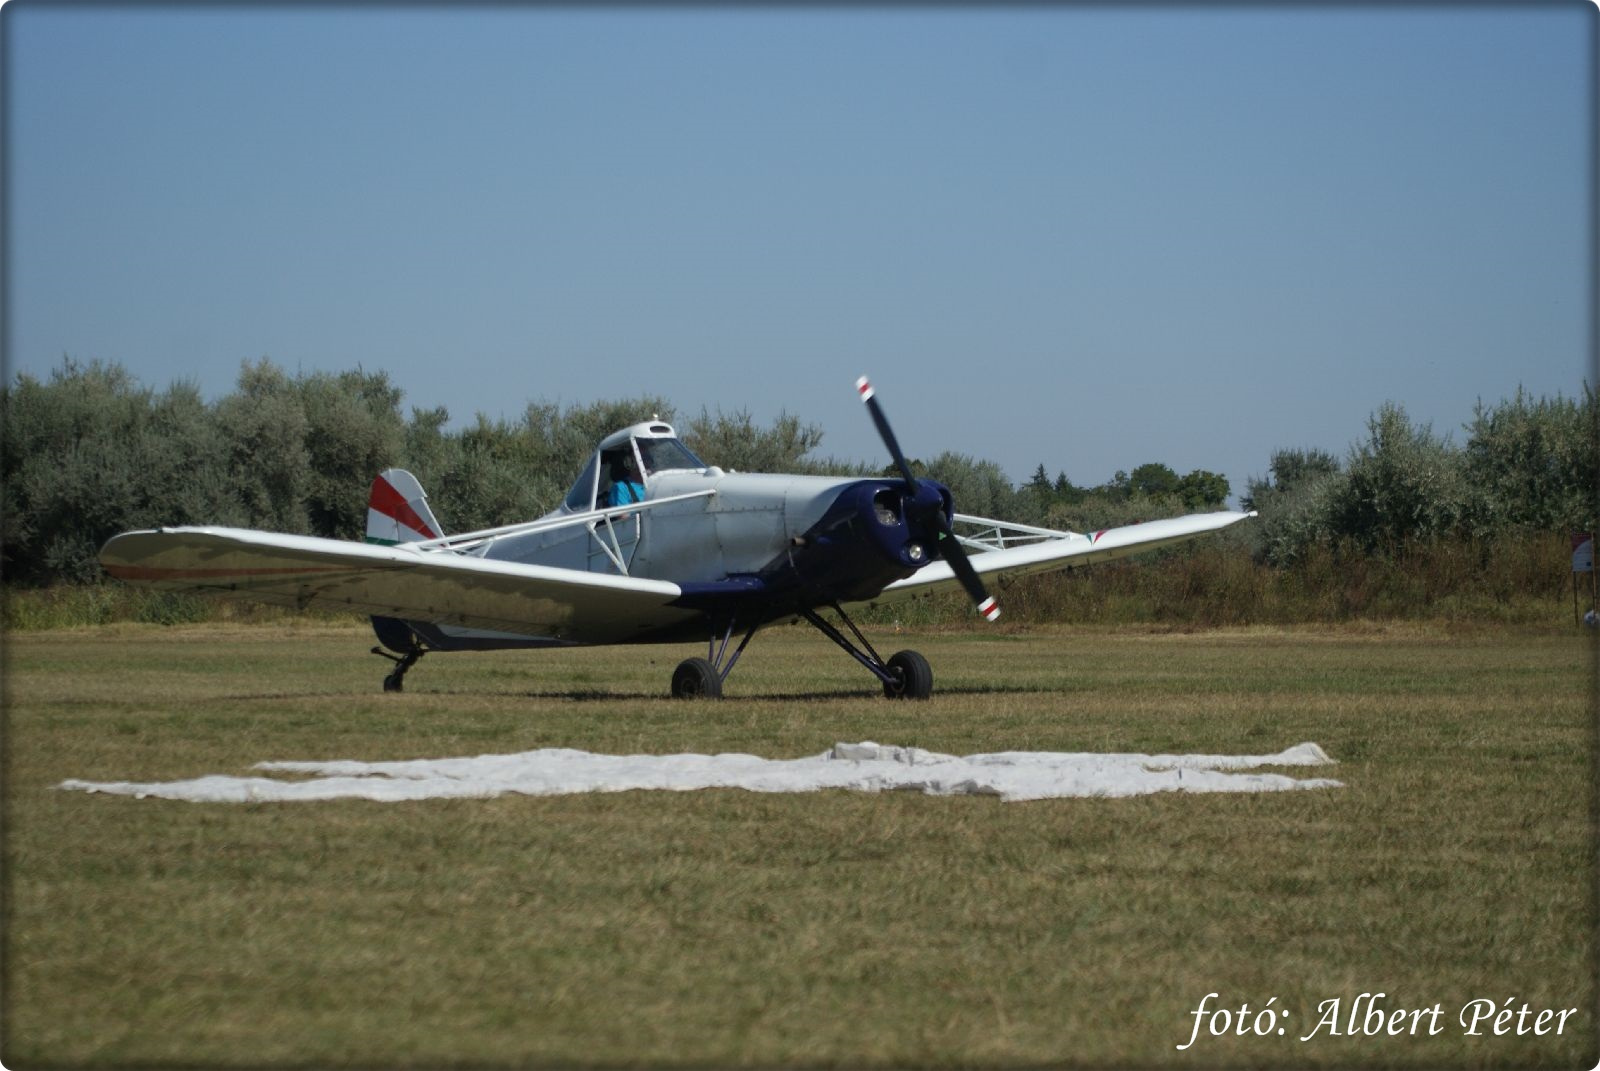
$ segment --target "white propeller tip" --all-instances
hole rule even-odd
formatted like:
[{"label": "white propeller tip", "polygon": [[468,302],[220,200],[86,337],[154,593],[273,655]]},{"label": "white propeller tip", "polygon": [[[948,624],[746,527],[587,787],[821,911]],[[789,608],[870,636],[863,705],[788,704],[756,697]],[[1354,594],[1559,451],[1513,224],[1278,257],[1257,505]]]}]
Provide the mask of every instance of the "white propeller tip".
[{"label": "white propeller tip", "polygon": [[856,382],[856,388],[863,402],[871,400],[874,395],[874,391],[867,377],[862,375]]},{"label": "white propeller tip", "polygon": [[1000,615],[1001,611],[996,601],[993,597],[987,597],[978,607],[979,613],[991,622],[997,619]]}]

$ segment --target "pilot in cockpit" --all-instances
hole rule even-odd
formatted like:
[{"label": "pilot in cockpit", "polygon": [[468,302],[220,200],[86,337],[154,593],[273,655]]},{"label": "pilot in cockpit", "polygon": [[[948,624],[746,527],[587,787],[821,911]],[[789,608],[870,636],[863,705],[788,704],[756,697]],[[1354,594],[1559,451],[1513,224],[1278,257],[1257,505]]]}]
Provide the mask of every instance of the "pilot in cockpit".
[{"label": "pilot in cockpit", "polygon": [[645,497],[645,489],[638,474],[635,460],[631,451],[625,451],[612,458],[610,468],[611,486],[608,493],[608,506],[618,506],[644,502]]}]

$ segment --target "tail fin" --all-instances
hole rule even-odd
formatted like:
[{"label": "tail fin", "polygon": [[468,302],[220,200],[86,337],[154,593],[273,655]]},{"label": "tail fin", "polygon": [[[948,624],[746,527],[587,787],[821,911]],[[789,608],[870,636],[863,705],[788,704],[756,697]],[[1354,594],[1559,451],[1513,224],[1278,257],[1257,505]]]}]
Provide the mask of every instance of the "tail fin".
[{"label": "tail fin", "polygon": [[408,471],[398,468],[386,470],[373,480],[369,497],[365,542],[389,545],[442,538],[442,529],[427,504],[427,497],[416,478]]}]

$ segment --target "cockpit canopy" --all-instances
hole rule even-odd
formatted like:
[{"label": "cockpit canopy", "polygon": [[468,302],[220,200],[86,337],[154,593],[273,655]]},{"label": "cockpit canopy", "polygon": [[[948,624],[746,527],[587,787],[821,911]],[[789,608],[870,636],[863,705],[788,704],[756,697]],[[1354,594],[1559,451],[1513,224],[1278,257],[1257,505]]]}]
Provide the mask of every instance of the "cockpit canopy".
[{"label": "cockpit canopy", "polygon": [[[708,467],[682,443],[671,426],[658,420],[635,425],[612,433],[602,440],[565,499],[566,508],[576,513],[610,505],[611,488],[615,482],[628,479],[641,484],[648,489],[652,475],[667,471],[703,471]],[[631,461],[632,475],[628,474],[626,466]]]}]

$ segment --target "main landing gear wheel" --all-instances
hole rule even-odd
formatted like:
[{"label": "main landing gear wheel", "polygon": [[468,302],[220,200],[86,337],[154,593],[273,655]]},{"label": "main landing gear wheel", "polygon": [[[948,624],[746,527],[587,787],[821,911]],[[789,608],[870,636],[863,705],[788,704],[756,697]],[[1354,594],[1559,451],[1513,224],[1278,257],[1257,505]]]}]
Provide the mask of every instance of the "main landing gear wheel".
[{"label": "main landing gear wheel", "polygon": [[716,668],[708,659],[696,657],[681,662],[675,670],[672,679],[672,697],[682,699],[705,698],[720,698],[722,679]]},{"label": "main landing gear wheel", "polygon": [[895,683],[884,682],[884,692],[887,698],[925,700],[930,697],[932,689],[932,672],[929,662],[915,650],[903,650],[891,656],[884,667],[889,675],[895,679]]}]

